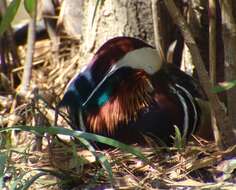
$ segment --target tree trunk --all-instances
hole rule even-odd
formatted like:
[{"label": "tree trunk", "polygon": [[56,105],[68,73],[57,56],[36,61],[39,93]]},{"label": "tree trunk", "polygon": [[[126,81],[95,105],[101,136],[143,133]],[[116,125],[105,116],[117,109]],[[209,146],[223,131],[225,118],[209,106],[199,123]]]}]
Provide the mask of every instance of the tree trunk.
[{"label": "tree trunk", "polygon": [[154,45],[154,37],[151,5],[151,1],[143,0],[124,0],[104,1],[104,3],[99,6],[95,14],[94,22],[92,23],[93,19],[93,15],[95,7],[95,0],[89,0],[84,3],[84,13],[82,35],[83,40],[82,53],[87,56],[86,60],[91,57],[93,52],[97,50],[101,45],[109,39],[116,36],[130,36],[142,39],[150,44]]},{"label": "tree trunk", "polygon": [[[165,58],[170,44],[177,39],[178,42],[174,51],[173,55],[175,62],[175,64],[179,66],[182,58],[183,40],[180,31],[176,28],[163,3],[163,1],[155,0],[151,1],[143,0],[120,0],[108,1],[110,0],[101,1],[96,10],[96,1],[92,0],[85,1],[81,0],[63,0],[62,9],[59,19],[59,23],[62,22],[67,33],[72,37],[81,40],[81,45],[80,52],[81,56],[80,61],[80,65],[86,64],[96,50],[105,42],[109,39],[116,36],[127,36],[139,38],[154,46],[155,46],[154,27],[158,27],[159,42],[163,48],[164,56]],[[177,0],[178,7],[182,8],[182,12],[185,7],[181,0]],[[153,19],[157,17],[159,26],[153,26]],[[157,7],[156,11],[151,8]],[[77,6],[77,10],[73,8]]]},{"label": "tree trunk", "polygon": [[[223,35],[224,44],[225,50],[225,77],[228,82],[232,81],[236,79],[236,53],[235,55],[236,47],[236,34],[235,19],[233,13],[232,5],[235,4],[230,0],[226,0],[221,2],[222,23]],[[236,130],[236,89],[235,87],[233,88],[228,90],[227,93],[227,101],[228,113],[231,123],[235,130]]]}]

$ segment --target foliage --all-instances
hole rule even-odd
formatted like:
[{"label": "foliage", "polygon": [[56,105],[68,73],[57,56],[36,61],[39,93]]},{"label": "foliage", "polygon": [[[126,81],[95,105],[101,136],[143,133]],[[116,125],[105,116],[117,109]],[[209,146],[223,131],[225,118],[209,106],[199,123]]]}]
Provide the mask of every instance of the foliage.
[{"label": "foliage", "polygon": [[175,135],[173,139],[174,139],[174,147],[175,147],[179,150],[184,148],[185,147],[185,143],[186,141],[185,137],[182,136],[180,131],[178,127],[176,126],[174,126],[175,130]]},{"label": "foliage", "polygon": [[7,187],[10,189],[8,190],[26,190],[40,177],[48,174],[44,172],[38,172],[35,174],[34,170],[31,175],[31,172],[25,172],[21,171],[20,174],[18,170],[13,166],[15,165],[10,165],[9,163],[12,152],[11,150],[2,150],[0,153],[0,189]]},{"label": "foliage", "polygon": [[88,140],[106,144],[115,147],[132,154],[144,161],[147,162],[147,158],[137,149],[112,139],[98,135],[93,134],[79,131],[76,131],[64,128],[56,127],[41,127],[43,126],[38,127],[20,126],[16,126],[16,127],[1,129],[0,132],[4,132],[14,130],[21,130],[31,132],[42,136],[46,133],[52,135],[64,135],[72,137],[77,139],[94,155],[101,164],[103,168],[107,171],[109,175],[110,180],[111,182],[113,178],[112,171],[110,164],[104,154],[96,152],[94,148],[89,142]]},{"label": "foliage", "polygon": [[10,131],[15,130],[19,130],[26,131],[41,135],[47,133],[51,135],[65,135],[76,138],[83,143],[86,147],[90,148],[86,141],[88,140],[98,142],[103,143],[130,153],[133,154],[141,159],[145,161],[146,159],[141,152],[137,149],[113,139],[106,137],[90,133],[79,131],[58,127],[43,127],[41,126],[37,127],[33,127],[21,125],[22,126],[18,125],[20,126],[17,126],[9,128],[0,129],[0,132]]},{"label": "foliage", "polygon": [[[79,155],[77,151],[78,144],[71,143],[70,146],[57,142],[62,148],[64,154],[58,154],[61,159],[65,154],[73,152],[69,156],[73,162],[72,167],[66,170],[59,169],[55,167],[50,160],[42,160],[53,168],[41,167],[42,163],[39,161],[32,166],[27,162],[32,155],[37,156],[38,152],[32,152],[29,154],[26,150],[20,151],[13,150],[9,142],[2,142],[0,152],[0,190],[7,186],[13,190],[26,189],[40,180],[42,176],[49,175],[57,177],[61,182],[53,180],[47,185],[60,183],[69,189],[70,184],[76,182],[81,185],[85,183],[89,186],[105,183],[112,183],[121,176],[125,179],[133,180],[131,185],[124,188],[137,189],[147,189],[154,188],[162,189],[164,183],[164,188],[191,188],[202,189],[221,188],[223,185],[233,187],[233,183],[218,179],[219,172],[214,170],[224,156],[232,150],[220,153],[214,143],[199,140],[197,145],[187,145],[178,128],[175,128],[174,147],[169,148],[160,148],[154,145],[149,149],[142,148],[138,149],[108,138],[88,133],[57,127],[33,126],[18,126],[2,129],[0,131],[8,135],[2,139],[8,141],[9,135],[12,130],[28,131],[33,137],[33,133],[45,137],[45,134],[54,135],[65,135],[74,138],[84,147],[89,150],[96,159],[93,163],[88,163],[84,157]],[[44,86],[50,86],[46,91],[50,93],[53,86],[63,86],[57,81],[62,81],[63,85],[67,82],[60,79],[67,77],[69,70],[71,75],[71,60],[59,64],[68,66],[66,67],[61,66],[61,70],[55,67],[55,62],[51,63],[51,57],[44,56],[44,58],[37,59],[38,65],[36,71],[32,76],[32,81],[36,81],[39,77],[40,64],[46,62],[49,64],[43,64],[48,80]],[[21,0],[13,0],[7,9],[6,13],[3,17],[0,24],[0,36],[5,32],[10,25],[18,9]],[[109,151],[96,151],[90,142],[97,142],[111,146],[120,149]],[[231,81],[217,87],[212,90],[216,93],[231,89],[236,86],[236,81]],[[24,0],[25,10],[32,16],[36,0]],[[231,159],[229,163],[229,171],[223,171],[227,176],[227,180],[234,177],[235,164],[235,160]],[[30,124],[34,115],[28,111],[25,118],[22,117],[19,123]],[[93,25],[98,8],[102,6],[105,0],[96,0],[96,3],[92,19]],[[19,107],[26,105],[31,105],[31,100],[27,99],[16,103]],[[53,108],[44,105],[43,109],[38,109],[40,113],[50,112]],[[15,161],[12,154],[22,155],[20,158],[21,163]],[[45,154],[49,158],[50,153],[41,152],[40,157]],[[210,182],[208,180],[209,174],[215,180]],[[28,143],[27,145],[19,145],[27,148],[32,144]],[[9,113],[18,115],[18,111]],[[59,164],[65,166],[65,160]],[[118,181],[120,186],[122,185],[123,181]],[[27,109],[32,111],[32,107],[27,107]],[[57,90],[57,92],[62,92],[62,89]],[[28,160],[23,163],[23,159]],[[68,59],[68,53],[65,57]],[[48,76],[49,70],[51,75]],[[8,123],[3,126],[8,126]],[[54,151],[52,156],[55,156]],[[44,117],[47,117],[45,113]],[[50,82],[54,85],[49,84]]]},{"label": "foliage", "polygon": [[18,9],[21,2],[21,0],[13,0],[7,8],[5,13],[1,21],[0,26],[0,36],[4,35],[3,34],[7,29],[10,25],[16,14]]},{"label": "foliage", "polygon": [[219,86],[214,87],[212,91],[215,93],[220,93],[231,89],[235,87],[236,85],[236,80],[232,80],[234,81],[227,82],[223,82],[218,85]]},{"label": "foliage", "polygon": [[37,0],[24,0],[24,5],[26,10],[31,17],[33,17],[34,12],[35,8],[37,5]]},{"label": "foliage", "polygon": [[[6,150],[0,160],[3,165],[4,171],[4,178],[1,176],[0,180],[6,180],[2,184],[12,190],[28,189],[33,186],[41,189],[48,189],[51,185],[56,185],[64,189],[72,189],[74,186],[80,189],[93,188],[100,188],[102,189],[112,187],[116,189],[120,188],[133,189],[141,188],[146,189],[150,188],[150,184],[154,189],[167,189],[181,187],[185,188],[210,189],[218,185],[219,188],[229,187],[233,187],[233,184],[222,181],[219,183],[210,182],[204,183],[202,178],[212,175],[219,175],[210,169],[208,171],[209,166],[214,165],[222,154],[217,149],[214,144],[208,143],[188,146],[180,151],[175,148],[166,148],[166,150],[160,150],[152,148],[142,148],[142,154],[150,160],[150,165],[144,162],[140,163],[140,160],[135,156],[129,153],[111,150],[104,153],[108,156],[110,165],[113,175],[113,179],[112,184],[108,174],[94,162],[89,163],[78,159],[78,161],[72,167],[65,169],[55,167],[49,167],[44,163],[53,164],[56,160],[47,160],[48,153],[30,152],[24,154],[25,150],[16,152],[13,148],[10,151],[18,154],[17,163]],[[228,180],[232,177],[235,166],[235,160],[229,160],[229,162],[224,164],[221,168],[226,175]],[[34,165],[28,163],[34,157],[42,158]],[[64,152],[73,150],[64,144],[65,147],[60,151]],[[57,180],[50,178],[40,178],[47,175],[56,176]],[[64,158],[58,165],[66,165]],[[57,157],[57,153],[52,149],[53,157]],[[200,177],[196,180],[193,176],[198,174]],[[229,170],[225,171],[226,166],[229,166]],[[58,157],[63,158],[61,152]],[[21,159],[19,161],[19,155],[22,155]]]},{"label": "foliage", "polygon": [[[11,24],[17,12],[21,2],[21,0],[13,0],[7,8],[5,14],[4,14],[2,19],[0,23],[0,36],[4,35],[3,34]],[[24,0],[24,6],[29,15],[32,16],[33,12],[34,12],[37,0]]]}]

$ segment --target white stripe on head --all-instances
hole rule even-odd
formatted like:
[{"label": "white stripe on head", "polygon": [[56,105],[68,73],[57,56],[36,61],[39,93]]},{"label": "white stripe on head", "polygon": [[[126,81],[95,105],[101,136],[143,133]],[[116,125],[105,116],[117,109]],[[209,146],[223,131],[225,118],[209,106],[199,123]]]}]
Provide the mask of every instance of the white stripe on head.
[{"label": "white stripe on head", "polygon": [[81,105],[85,106],[104,82],[113,74],[118,70],[123,67],[129,67],[135,69],[140,69],[151,75],[155,73],[160,70],[162,66],[162,62],[160,56],[157,51],[156,49],[149,47],[145,47],[128,52],[122,59],[118,61],[113,65],[111,67],[107,74],[104,77],[98,84],[91,93],[88,97],[87,100]]},{"label": "white stripe on head", "polygon": [[130,67],[136,69],[142,69],[149,74],[153,74],[158,71],[159,71],[162,65],[162,62],[160,56],[157,51],[157,50],[150,47],[144,47],[146,48],[142,48],[134,50],[128,53],[120,60],[116,63],[117,67]]}]

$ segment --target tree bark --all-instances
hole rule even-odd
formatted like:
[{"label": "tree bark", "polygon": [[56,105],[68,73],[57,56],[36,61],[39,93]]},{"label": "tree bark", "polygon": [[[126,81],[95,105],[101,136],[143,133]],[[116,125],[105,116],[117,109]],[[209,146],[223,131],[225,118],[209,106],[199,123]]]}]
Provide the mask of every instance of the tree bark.
[{"label": "tree bark", "polygon": [[95,6],[95,0],[89,0],[84,2],[83,10],[84,14],[83,17],[82,38],[83,40],[82,45],[81,52],[85,58],[84,60],[79,60],[85,64],[86,64],[96,50],[105,42],[109,39],[116,36],[129,36],[139,38],[154,46],[154,36],[152,16],[151,1],[143,0],[122,0],[106,1],[98,7],[94,20],[92,25],[93,13]]},{"label": "tree bark", "polygon": [[[80,54],[82,55],[80,61],[81,65],[86,64],[96,50],[105,42],[109,39],[116,36],[129,36],[141,39],[154,46],[156,45],[155,38],[160,38],[156,41],[161,44],[164,56],[165,57],[171,43],[176,40],[179,42],[174,52],[174,56],[175,64],[179,66],[182,58],[183,40],[178,28],[176,28],[171,18],[168,14],[164,5],[163,1],[159,0],[148,1],[146,0],[125,0],[101,1],[94,17],[94,13],[96,1],[92,0],[85,1],[79,0],[64,0],[62,7],[62,14],[60,14],[59,20],[63,20],[64,27],[68,34],[73,37],[77,37],[81,42]],[[183,7],[182,0],[178,0],[177,3],[179,7]],[[154,29],[157,29],[155,37],[154,36]],[[157,21],[153,27],[153,20]],[[72,7],[78,7],[76,10]]]},{"label": "tree bark", "polygon": [[[226,1],[221,1],[222,24],[223,34],[224,45],[225,63],[225,80],[229,82],[236,79],[236,53],[235,55],[236,49],[236,29],[235,25],[236,23],[233,15],[233,11],[232,7],[233,5],[233,1],[229,0],[224,0]],[[236,89],[235,87],[233,88],[228,90],[227,93],[227,103],[228,113],[231,123],[232,127],[233,125],[236,132]]]}]

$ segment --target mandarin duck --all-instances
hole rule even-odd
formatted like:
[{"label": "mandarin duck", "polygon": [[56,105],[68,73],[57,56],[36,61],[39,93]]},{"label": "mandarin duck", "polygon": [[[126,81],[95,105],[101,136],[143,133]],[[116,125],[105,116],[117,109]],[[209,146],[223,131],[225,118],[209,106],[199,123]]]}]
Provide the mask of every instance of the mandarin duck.
[{"label": "mandarin duck", "polygon": [[183,137],[187,138],[198,130],[201,117],[201,109],[196,99],[205,99],[205,96],[198,84],[192,77],[186,74],[172,64],[164,64],[157,51],[153,47],[138,39],[129,37],[117,37],[109,40],[98,49],[91,61],[84,69],[71,80],[61,101],[57,107],[67,107],[69,113],[72,129],[81,130],[80,121],[84,122],[85,131],[109,137],[128,144],[133,143],[146,144],[145,136],[149,136],[155,140],[160,140],[168,145],[171,145],[175,131],[174,125],[178,127]]}]

